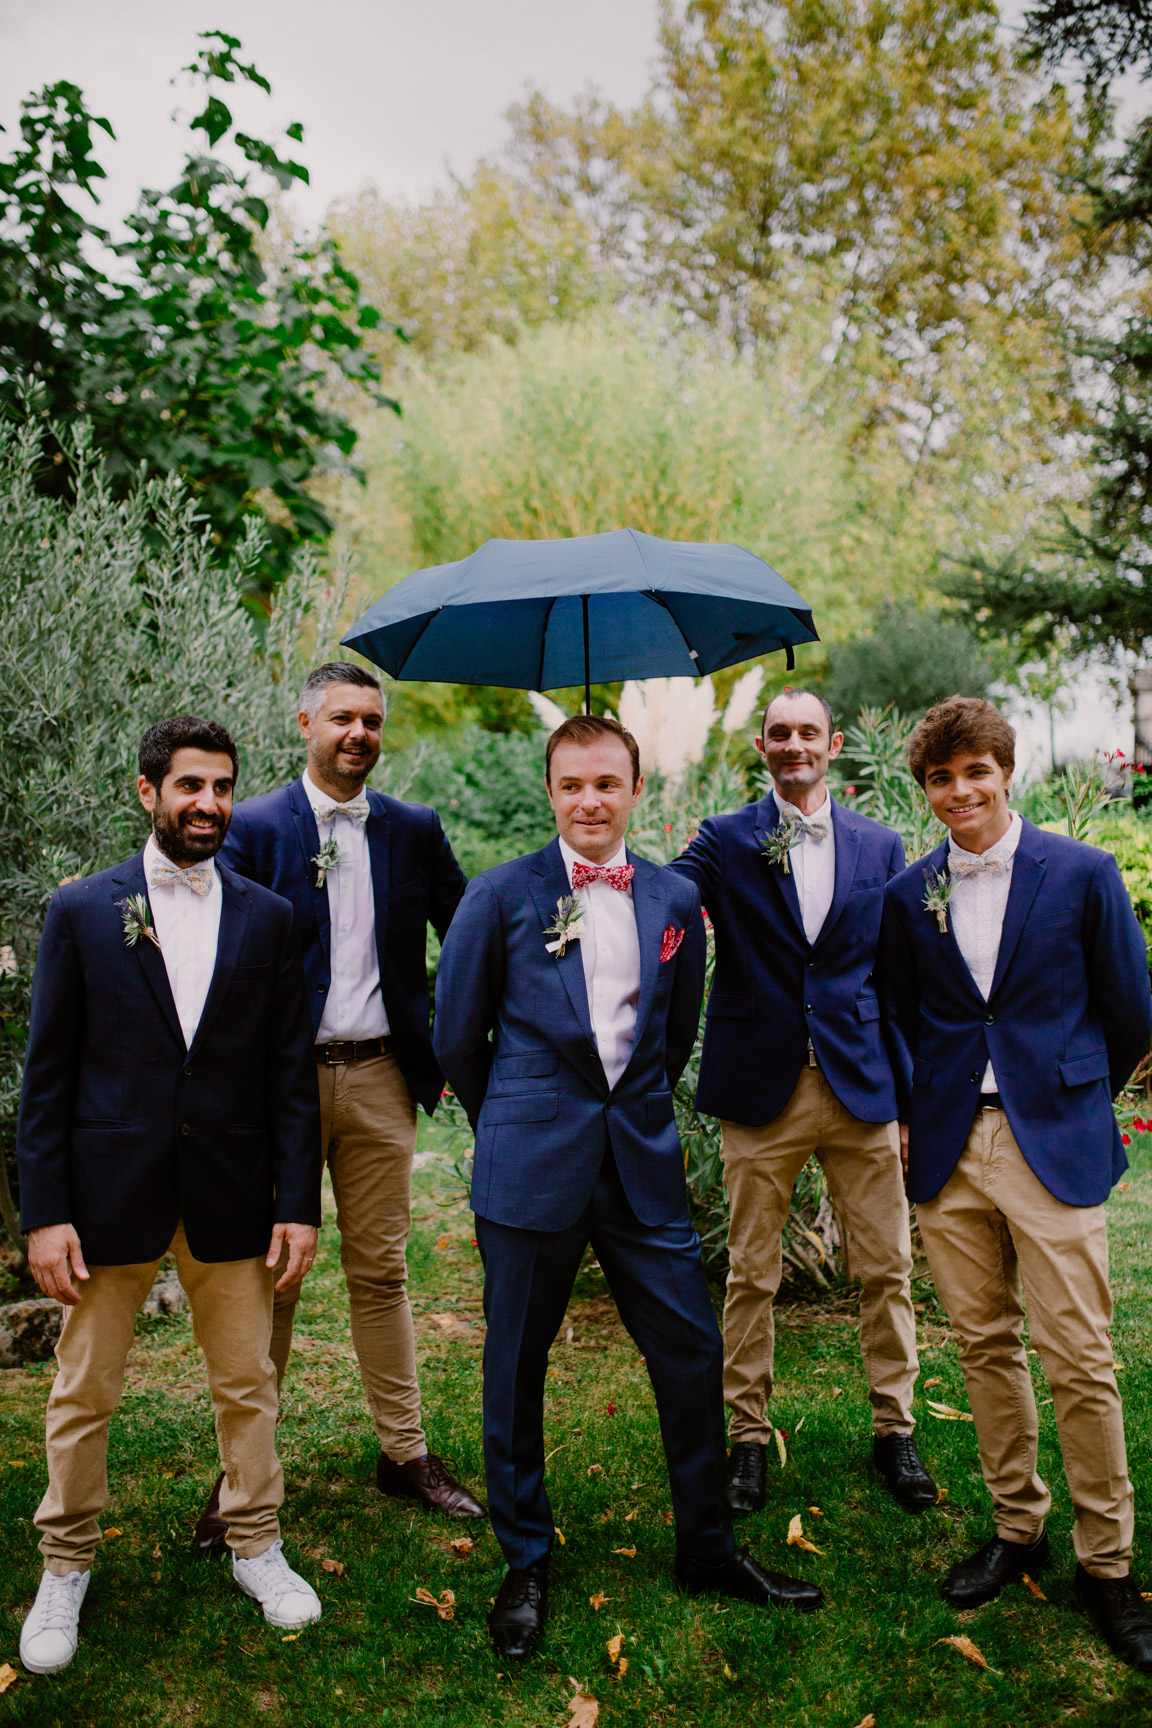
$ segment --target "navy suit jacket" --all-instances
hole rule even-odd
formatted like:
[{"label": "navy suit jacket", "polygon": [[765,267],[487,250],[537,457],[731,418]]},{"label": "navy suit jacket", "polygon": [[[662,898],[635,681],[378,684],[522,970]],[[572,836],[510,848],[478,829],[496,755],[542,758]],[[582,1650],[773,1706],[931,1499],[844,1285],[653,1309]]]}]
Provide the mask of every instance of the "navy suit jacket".
[{"label": "navy suit jacket", "polygon": [[768,862],[760,841],[778,826],[780,811],[772,794],[731,814],[709,818],[672,868],[695,880],[715,932],[716,960],[708,1007],[696,1103],[700,1111],[747,1125],[769,1124],[785,1109],[795,1089],[811,1040],[822,1070],[838,1098],[854,1116],[869,1123],[892,1121],[897,1113],[894,1075],[872,974],[881,922],[885,884],[905,865],[901,840],[893,831],[834,802],[832,824],[836,868],[833,902],[814,945],[805,936],[794,874]]},{"label": "navy suit jacket", "polygon": [[[368,791],[369,815],[366,825],[374,894],[375,934],[382,993],[396,1057],[412,1096],[431,1114],[440,1098],[444,1081],[432,1050],[426,947],[429,921],[443,940],[467,884],[434,810]],[[321,847],[317,825],[301,779],[284,788],[237,805],[221,857],[232,869],[285,897],[293,906],[303,951],[314,1035],[318,1031],[331,979],[331,931],[327,888],[316,888],[317,867],[311,862]]]},{"label": "navy suit jacket", "polygon": [[961,954],[949,917],[946,933],[923,904],[929,872],[946,870],[948,841],[897,877],[887,889],[880,966],[885,1004],[907,1049],[909,1066],[901,1075],[901,1117],[909,1124],[909,1197],[915,1201],[932,1199],[945,1186],[961,1155],[977,1109],[986,1062],[991,1059],[1000,1096],[1023,1157],[1049,1192],[1068,1204],[1083,1206],[1102,1203],[1127,1164],[1111,1103],[1149,1047],[1152,1009],[1145,944],[1114,857],[1098,849],[1039,829],[1025,820],[1014,859],[997,963],[989,998],[984,1000]]},{"label": "navy suit jacket", "polygon": [[221,868],[222,900],[215,970],[192,1046],[186,1049],[162,954],[148,939],[128,947],[117,902],[148,893],[142,853],[121,865],[60,888],[52,897],[37,956],[18,1136],[22,1223],[24,1230],[70,1221],[91,1264],[130,1264],[156,1259],[166,1251],[182,1218],[192,1255],[208,1263],[266,1255],[273,1221],[319,1225],[321,1160],[318,1092],[300,954],[289,905]]},{"label": "navy suit jacket", "polygon": [[[628,1201],[642,1224],[653,1226],[684,1218],[688,1214],[684,1167],[671,1094],[695,1042],[704,977],[705,936],[696,886],[630,853],[641,968],[635,1039],[629,1065],[611,1090],[595,1044],[578,942],[560,956],[546,952],[545,928],[556,916],[557,901],[571,892],[558,840],[540,851],[488,871],[470,884],[444,945],[439,970],[435,1044],[445,1075],[469,1115],[476,1137],[471,1199],[475,1213],[498,1224],[548,1231],[564,1230],[581,1216],[592,1196],[605,1155],[611,1147]],[[670,927],[685,932],[675,955],[661,961],[662,937]]]}]

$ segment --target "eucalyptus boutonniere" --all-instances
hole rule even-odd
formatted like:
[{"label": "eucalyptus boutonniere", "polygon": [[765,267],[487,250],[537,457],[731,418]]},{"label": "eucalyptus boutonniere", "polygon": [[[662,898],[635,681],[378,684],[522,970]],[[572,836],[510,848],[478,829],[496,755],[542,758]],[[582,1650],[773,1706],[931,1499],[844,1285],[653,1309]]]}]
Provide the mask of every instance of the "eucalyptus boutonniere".
[{"label": "eucalyptus boutonniere", "polygon": [[804,836],[799,826],[790,820],[783,818],[774,829],[761,835],[761,848],[770,865],[779,865],[785,875],[790,874],[789,855],[791,849],[801,842]]},{"label": "eucalyptus boutonniere", "polygon": [[941,872],[931,871],[926,876],[926,888],[922,904],[925,910],[936,915],[940,933],[947,933],[947,910],[950,899],[956,885],[956,879],[946,870]]},{"label": "eucalyptus boutonniere", "polygon": [[546,926],[543,933],[557,939],[546,944],[546,951],[555,954],[558,959],[564,955],[567,944],[577,942],[584,932],[578,894],[558,898],[555,918],[551,924]]},{"label": "eucalyptus boutonniere", "polygon": [[340,862],[340,849],[334,834],[330,834],[324,842],[318,854],[311,859],[317,870],[315,886],[319,889],[324,887],[328,872],[337,868]]},{"label": "eucalyptus boutonniere", "polygon": [[149,903],[145,895],[140,894],[117,901],[116,905],[121,914],[126,946],[133,948],[142,940],[150,941],[159,951],[161,946],[153,925]]}]

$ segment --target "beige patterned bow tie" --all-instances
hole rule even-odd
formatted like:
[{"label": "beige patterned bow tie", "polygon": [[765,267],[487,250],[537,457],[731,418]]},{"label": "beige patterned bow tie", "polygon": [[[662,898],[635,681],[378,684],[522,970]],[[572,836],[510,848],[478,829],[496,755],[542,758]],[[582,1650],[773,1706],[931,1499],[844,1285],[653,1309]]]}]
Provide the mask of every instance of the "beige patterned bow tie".
[{"label": "beige patterned bow tie", "polygon": [[798,812],[787,811],[782,819],[790,824],[793,830],[801,834],[804,838],[819,842],[828,838],[830,831],[830,823],[827,817],[806,818]]},{"label": "beige patterned bow tie", "polygon": [[1001,858],[969,854],[951,851],[949,855],[949,868],[951,875],[959,879],[964,879],[985,872],[993,875],[1004,874],[1008,868],[1008,862]]},{"label": "beige patterned bow tie", "polygon": [[346,816],[358,827],[364,826],[370,813],[367,798],[359,798],[344,802],[332,802],[319,806],[317,810],[318,821],[324,823],[333,823],[338,815]]},{"label": "beige patterned bow tie", "polygon": [[158,888],[176,883],[182,884],[201,897],[209,895],[212,889],[213,868],[211,863],[205,862],[183,869],[165,859],[152,859],[148,871],[148,884],[150,888]]}]

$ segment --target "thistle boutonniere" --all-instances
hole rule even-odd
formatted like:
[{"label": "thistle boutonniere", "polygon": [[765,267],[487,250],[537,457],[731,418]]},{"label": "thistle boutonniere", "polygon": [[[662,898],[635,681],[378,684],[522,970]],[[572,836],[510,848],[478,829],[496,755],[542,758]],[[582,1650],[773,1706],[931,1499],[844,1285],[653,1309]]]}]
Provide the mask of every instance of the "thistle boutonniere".
[{"label": "thistle boutonniere", "polygon": [[579,897],[575,894],[558,898],[556,906],[556,915],[552,923],[545,927],[543,934],[557,938],[546,944],[546,951],[555,954],[557,958],[563,957],[567,944],[577,942],[584,932]]},{"label": "thistle boutonniere", "polygon": [[956,885],[956,879],[947,870],[938,872],[933,870],[926,875],[926,888],[922,904],[925,910],[936,915],[940,933],[948,933],[947,912],[949,902]]},{"label": "thistle boutonniere", "polygon": [[142,940],[150,941],[159,951],[161,946],[153,925],[149,903],[145,895],[139,894],[118,901],[116,905],[121,914],[125,943],[133,949]]},{"label": "thistle boutonniere", "polygon": [[800,826],[789,819],[783,817],[774,829],[761,835],[761,848],[770,865],[774,866],[779,865],[785,875],[790,874],[789,855],[791,849],[801,842],[804,837]]},{"label": "thistle boutonniere", "polygon": [[311,859],[317,870],[315,886],[319,889],[324,887],[328,872],[338,868],[341,856],[339,845],[334,834],[330,834],[324,842],[318,854]]}]

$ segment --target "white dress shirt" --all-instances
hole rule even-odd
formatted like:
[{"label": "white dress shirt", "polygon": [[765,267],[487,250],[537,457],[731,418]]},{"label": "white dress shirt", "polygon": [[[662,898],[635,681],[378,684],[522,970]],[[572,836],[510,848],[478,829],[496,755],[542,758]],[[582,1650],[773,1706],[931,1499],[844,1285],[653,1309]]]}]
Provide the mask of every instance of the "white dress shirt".
[{"label": "white dress shirt", "polygon": [[[634,1040],[641,972],[639,947],[632,888],[622,892],[601,880],[577,890],[584,932],[578,943],[582,962],[591,1020],[598,1053],[610,1087],[614,1087],[629,1063]],[[591,866],[593,861],[580,858],[561,837],[559,844],[571,886],[573,864],[577,859]],[[627,864],[625,844],[604,864],[609,867]]]},{"label": "white dress shirt", "polygon": [[[806,816],[807,820],[825,819],[829,828],[828,836],[820,841],[806,835],[789,853],[789,868],[794,876],[805,936],[810,944],[815,945],[833,902],[835,890],[835,846],[831,797],[827,793],[823,805]],[[797,808],[782,798],[774,786],[773,795],[782,821],[788,820],[787,812],[802,814]]]},{"label": "white dress shirt", "polygon": [[[1011,885],[1012,864],[1022,831],[1020,814],[1013,812],[1008,830],[996,844],[980,855],[985,860],[997,860],[1004,866],[1001,872],[985,871],[957,879],[952,887],[948,907],[956,940],[966,964],[984,999],[988,998],[996,968],[1004,918]],[[999,1090],[990,1060],[982,1078],[981,1093]],[[949,858],[955,855],[965,858],[976,856],[960,846],[950,834],[949,839]]]},{"label": "white dress shirt", "polygon": [[[201,895],[176,880],[156,888],[149,879],[148,895],[153,921],[187,1050],[191,1048],[215,970],[222,903],[222,884],[214,862],[210,863],[212,886],[208,895]],[[155,863],[170,864],[151,835],[144,848],[144,868],[148,878]]]},{"label": "white dress shirt", "polygon": [[[330,921],[330,985],[316,1043],[348,1040],[361,1041],[389,1034],[389,1024],[382,997],[376,941],[374,899],[367,828],[341,812],[341,804],[318,789],[305,771],[301,781],[316,819],[321,845],[333,835],[339,849],[339,863],[325,873]],[[331,821],[324,819],[331,810],[337,812]]]}]

